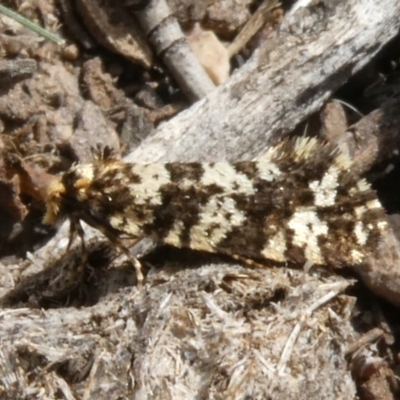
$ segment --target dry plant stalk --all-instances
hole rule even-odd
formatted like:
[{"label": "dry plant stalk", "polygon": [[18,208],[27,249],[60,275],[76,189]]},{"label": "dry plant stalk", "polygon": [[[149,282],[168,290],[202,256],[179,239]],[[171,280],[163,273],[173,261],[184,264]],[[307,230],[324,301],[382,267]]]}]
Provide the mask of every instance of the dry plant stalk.
[{"label": "dry plant stalk", "polygon": [[172,14],[165,0],[152,0],[141,10],[134,13],[144,32],[167,67],[170,72],[189,99],[194,102],[208,95],[214,90],[215,86],[210,77],[209,77],[191,49],[176,19]]}]

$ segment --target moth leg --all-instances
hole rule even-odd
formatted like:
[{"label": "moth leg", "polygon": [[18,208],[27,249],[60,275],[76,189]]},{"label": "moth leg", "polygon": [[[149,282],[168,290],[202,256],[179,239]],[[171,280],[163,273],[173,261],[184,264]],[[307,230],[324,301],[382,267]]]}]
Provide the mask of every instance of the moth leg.
[{"label": "moth leg", "polygon": [[[137,284],[139,287],[143,285],[144,276],[142,270],[142,265],[138,259],[132,255],[130,251],[116,236],[116,235],[106,229],[99,227],[101,231],[115,247],[121,250],[125,254],[129,261],[131,263],[135,270],[137,280]],[[138,242],[143,237],[137,237],[133,239],[132,246]]]},{"label": "moth leg", "polygon": [[68,240],[67,251],[70,250],[71,247],[76,235],[77,231],[76,225],[76,221],[74,219],[70,219],[69,235]]},{"label": "moth leg", "polygon": [[81,242],[81,246],[82,256],[87,259],[87,252],[85,244],[84,233],[83,229],[78,218],[71,218],[70,220],[69,239],[67,247],[67,251],[70,249],[73,242],[76,236],[76,233],[79,237]]},{"label": "moth leg", "polygon": [[81,244],[81,260],[79,265],[76,270],[76,274],[78,279],[83,277],[84,270],[88,260],[88,254],[87,249],[85,243],[84,232],[79,220],[80,219],[74,218],[70,218],[70,227],[69,242],[67,247],[67,251],[69,250],[76,235],[77,234],[79,236]]},{"label": "moth leg", "polygon": [[[87,218],[86,222],[93,227],[97,228],[101,232],[102,232],[107,239],[117,248],[123,251],[123,252],[131,263],[135,270],[137,281],[137,285],[140,286],[142,285],[144,278],[142,271],[142,266],[140,262],[137,258],[133,256],[127,247],[122,244],[116,233],[99,223],[95,219]],[[85,260],[87,260],[87,253],[84,242],[84,233],[78,218],[75,218],[70,222],[74,224],[74,228],[81,239],[82,246],[82,250],[85,254]],[[133,244],[137,243],[143,237],[133,237],[134,242]]]},{"label": "moth leg", "polygon": [[120,243],[117,243],[117,245],[124,253],[133,266],[135,270],[137,281],[137,286],[140,287],[143,285],[144,276],[142,270],[142,265],[138,259],[132,255],[128,248],[127,248]]},{"label": "moth leg", "polygon": [[269,266],[255,261],[251,259],[246,258],[239,255],[233,254],[229,254],[230,257],[244,264],[253,268],[266,268]]},{"label": "moth leg", "polygon": [[88,259],[88,254],[87,249],[85,243],[84,232],[79,220],[74,220],[73,225],[74,223],[74,229],[75,231],[78,235],[80,239],[81,243],[82,260],[82,264],[86,264],[86,263]]}]

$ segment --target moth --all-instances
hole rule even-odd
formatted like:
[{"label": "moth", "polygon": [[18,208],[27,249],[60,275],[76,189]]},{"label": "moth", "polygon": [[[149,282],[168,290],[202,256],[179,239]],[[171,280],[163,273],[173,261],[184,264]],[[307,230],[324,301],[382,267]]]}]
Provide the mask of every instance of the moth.
[{"label": "moth", "polygon": [[[165,244],[214,253],[222,253],[246,260],[302,264],[306,262],[335,267],[358,265],[374,250],[387,227],[385,213],[375,193],[365,180],[352,173],[352,160],[335,147],[313,138],[300,137],[296,139],[286,140],[271,148],[259,160],[251,161],[206,163],[202,162],[137,164],[126,163],[115,158],[107,151],[91,163],[74,165],[51,184],[48,190],[45,223],[52,224],[63,218],[70,218],[72,229],[78,229],[81,220],[100,230],[113,242],[119,244],[124,236],[137,240],[149,236]],[[143,279],[138,261],[133,259],[139,282]]]}]

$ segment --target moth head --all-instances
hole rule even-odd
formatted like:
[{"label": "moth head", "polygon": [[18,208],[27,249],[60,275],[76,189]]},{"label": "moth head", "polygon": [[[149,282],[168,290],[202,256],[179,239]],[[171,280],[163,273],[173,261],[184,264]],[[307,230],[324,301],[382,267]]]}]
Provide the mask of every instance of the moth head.
[{"label": "moth head", "polygon": [[61,178],[55,178],[48,186],[46,196],[46,212],[42,222],[45,224],[54,224],[60,220],[63,216],[61,211],[62,207],[63,200],[66,190]]},{"label": "moth head", "polygon": [[89,164],[77,164],[70,168],[69,170],[59,177],[55,178],[48,186],[46,196],[46,203],[47,209],[43,221],[46,224],[54,224],[68,216],[69,211],[78,206],[78,203],[85,201],[87,198],[87,190],[91,183],[93,178],[93,165]]}]

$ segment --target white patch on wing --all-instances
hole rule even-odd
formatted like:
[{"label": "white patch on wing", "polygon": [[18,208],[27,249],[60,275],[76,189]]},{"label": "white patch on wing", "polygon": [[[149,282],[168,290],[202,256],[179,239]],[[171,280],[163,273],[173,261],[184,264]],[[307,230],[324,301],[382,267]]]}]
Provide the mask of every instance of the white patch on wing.
[{"label": "white patch on wing", "polygon": [[355,207],[354,210],[357,218],[359,218],[366,212],[366,208],[363,204],[362,206]]},{"label": "white patch on wing", "polygon": [[195,184],[196,183],[192,180],[187,178],[184,178],[178,182],[179,188],[186,190],[192,188]]},{"label": "white patch on wing", "polygon": [[226,162],[218,162],[214,164],[203,164],[204,172],[200,180],[201,185],[207,186],[212,185],[216,185],[222,188],[228,196],[230,193],[239,193],[249,195],[249,196],[255,193],[253,182],[245,175],[236,171],[233,165]]},{"label": "white patch on wing", "polygon": [[181,247],[181,235],[183,231],[184,227],[183,222],[180,220],[176,220],[173,225],[168,234],[163,240],[164,243],[177,247]]},{"label": "white patch on wing", "polygon": [[367,192],[371,190],[372,190],[368,182],[364,179],[360,179],[356,184],[354,188],[353,186],[349,191],[350,196],[351,195],[355,195],[356,193],[360,193]]},{"label": "white patch on wing", "polygon": [[337,167],[331,166],[326,172],[323,177],[320,181],[314,181],[309,184],[309,188],[313,191],[314,195],[314,204],[319,207],[326,207],[334,205],[337,193],[336,189],[339,186],[338,179],[340,171]]},{"label": "white patch on wing", "polygon": [[383,220],[385,221],[380,221],[377,223],[377,227],[381,230],[383,231],[387,228],[388,224],[387,221]]},{"label": "white patch on wing", "polygon": [[[233,227],[241,226],[246,218],[245,214],[236,208],[236,204],[234,200],[228,197],[222,198],[214,195],[202,209],[199,216],[200,218],[198,223],[191,228],[190,237],[190,248],[201,250],[213,252],[214,251],[219,242],[225,238],[227,233],[229,233]],[[235,252],[233,248],[231,252]]]},{"label": "white patch on wing", "polygon": [[378,199],[374,199],[369,201],[366,203],[366,208],[370,210],[376,209],[380,209],[382,207],[380,201]]},{"label": "white patch on wing", "polygon": [[378,210],[382,208],[382,206],[379,200],[377,199],[374,199],[370,200],[363,205],[355,207],[354,210],[355,214],[358,219],[360,219],[363,215],[365,213],[369,210]]},{"label": "white patch on wing", "polygon": [[268,182],[271,182],[281,175],[282,173],[279,168],[274,162],[270,161],[264,161],[260,160],[256,162],[256,163],[258,171],[258,176],[259,178]]},{"label": "white patch on wing", "polygon": [[365,192],[371,190],[371,188],[368,182],[364,179],[360,179],[357,183],[357,189],[361,192]]},{"label": "white patch on wing", "polygon": [[357,241],[360,246],[362,246],[366,244],[368,239],[368,232],[365,231],[363,223],[360,221],[358,221],[355,226],[354,229],[354,233],[356,237]]},{"label": "white patch on wing", "polygon": [[119,172],[115,175],[115,181],[122,186],[129,186],[131,183],[128,176],[125,174],[127,173]]},{"label": "white patch on wing", "polygon": [[287,248],[286,243],[285,236],[283,231],[279,231],[277,234],[270,239],[268,241],[261,252],[262,256],[268,259],[273,260],[279,262],[283,262],[287,261],[287,257],[285,255]]},{"label": "white patch on wing", "polygon": [[142,236],[141,227],[134,221],[136,221],[130,213],[123,216],[119,214],[112,215],[110,218],[110,224],[113,228],[123,232],[133,237],[138,237]]},{"label": "white patch on wing", "polygon": [[318,243],[318,236],[323,235],[327,235],[328,231],[328,227],[327,223],[319,219],[315,211],[305,209],[300,211],[296,211],[288,223],[289,228],[293,230],[294,234],[293,239],[293,245],[297,246],[304,249],[306,259],[318,264],[323,264],[324,262]]},{"label": "white patch on wing", "polygon": [[156,164],[132,164],[132,173],[141,177],[141,183],[130,183],[130,192],[134,200],[135,204],[142,205],[148,204],[151,205],[160,205],[162,201],[162,194],[160,191],[161,187],[171,182],[171,177],[169,172],[163,164],[154,163]]}]

